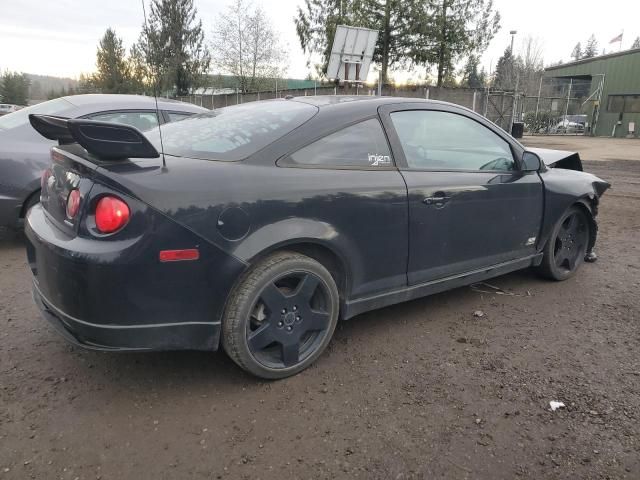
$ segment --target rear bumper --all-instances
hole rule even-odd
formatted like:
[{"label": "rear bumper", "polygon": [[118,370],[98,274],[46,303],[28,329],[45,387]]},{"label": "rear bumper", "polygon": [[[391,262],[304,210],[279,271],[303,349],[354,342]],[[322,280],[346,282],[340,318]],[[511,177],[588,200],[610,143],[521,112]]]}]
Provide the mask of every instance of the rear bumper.
[{"label": "rear bumper", "polygon": [[[158,216],[148,219],[157,231],[145,230],[138,236],[106,240],[70,235],[52,223],[39,203],[29,211],[25,224],[27,259],[33,275],[33,297],[44,316],[68,341],[89,348],[103,350],[216,350],[219,346],[221,318],[229,291],[245,267],[242,263],[171,220]],[[159,262],[158,251],[167,248],[199,248],[200,260],[188,262]]]},{"label": "rear bumper", "polygon": [[72,344],[88,349],[103,351],[150,351],[191,349],[196,350],[216,350],[219,343],[220,329],[220,323],[187,323],[134,326],[110,325],[109,326],[93,324],[70,316],[61,311],[43,296],[34,280],[32,292],[34,301],[44,317],[62,337]]}]

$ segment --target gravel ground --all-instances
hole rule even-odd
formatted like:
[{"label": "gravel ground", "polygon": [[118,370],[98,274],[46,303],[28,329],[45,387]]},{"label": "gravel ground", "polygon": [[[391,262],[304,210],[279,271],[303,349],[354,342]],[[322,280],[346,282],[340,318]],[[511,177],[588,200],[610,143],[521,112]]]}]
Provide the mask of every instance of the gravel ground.
[{"label": "gravel ground", "polygon": [[[487,294],[464,288],[366,314],[340,325],[328,350],[312,368],[293,378],[277,382],[262,382],[243,373],[222,353],[104,354],[69,347],[41,320],[30,298],[30,276],[20,238],[3,238],[0,247],[0,479],[247,478],[371,478],[542,479],[640,478],[640,246],[640,162],[611,161],[588,163],[586,168],[615,184],[602,200],[598,260],[564,283],[544,282],[527,270],[490,281],[510,295]],[[566,408],[551,412],[550,400],[564,401]]]}]

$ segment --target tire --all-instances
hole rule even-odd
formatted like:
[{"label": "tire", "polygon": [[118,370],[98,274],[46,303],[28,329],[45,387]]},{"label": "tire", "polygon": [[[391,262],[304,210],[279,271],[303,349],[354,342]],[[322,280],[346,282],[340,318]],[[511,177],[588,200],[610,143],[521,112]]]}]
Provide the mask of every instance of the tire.
[{"label": "tire", "polygon": [[339,295],[334,279],[324,266],[309,257],[293,252],[278,252],[262,260],[244,275],[230,296],[222,325],[222,338],[223,348],[232,360],[247,372],[264,379],[280,379],[296,374],[305,369],[321,355],[330,341],[337,323],[339,310]]},{"label": "tire", "polygon": [[558,281],[566,280],[574,275],[582,264],[586,255],[591,233],[589,221],[587,215],[583,209],[577,206],[572,206],[563,215],[555,225],[549,240],[545,246],[543,259],[537,270],[544,277]]},{"label": "tire", "polygon": [[29,210],[34,206],[40,202],[40,189],[38,189],[38,190],[34,192],[28,197],[23,206],[22,212],[23,214],[23,218],[26,218],[26,216]]}]

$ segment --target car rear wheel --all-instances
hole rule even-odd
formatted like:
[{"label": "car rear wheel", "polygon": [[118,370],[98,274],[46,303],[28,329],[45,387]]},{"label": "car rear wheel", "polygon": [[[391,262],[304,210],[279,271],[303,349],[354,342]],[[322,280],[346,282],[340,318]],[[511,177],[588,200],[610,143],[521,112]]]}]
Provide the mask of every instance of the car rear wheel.
[{"label": "car rear wheel", "polygon": [[538,272],[548,278],[560,281],[573,276],[584,261],[588,246],[590,235],[590,228],[587,216],[583,209],[575,206],[567,210],[557,223],[544,250],[544,256]]},{"label": "car rear wheel", "polygon": [[230,298],[223,322],[222,340],[225,351],[240,367],[257,376],[268,379],[278,379],[293,375],[305,369],[319,357],[329,343],[337,323],[339,307],[339,297],[336,285],[330,273],[318,262],[308,257],[292,252],[280,252],[266,258],[250,270],[235,289]]}]

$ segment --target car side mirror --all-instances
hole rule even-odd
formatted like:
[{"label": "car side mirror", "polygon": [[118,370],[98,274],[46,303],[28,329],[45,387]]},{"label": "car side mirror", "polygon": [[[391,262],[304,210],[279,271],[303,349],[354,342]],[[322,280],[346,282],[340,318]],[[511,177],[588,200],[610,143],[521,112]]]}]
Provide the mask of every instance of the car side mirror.
[{"label": "car side mirror", "polygon": [[522,157],[521,170],[525,172],[536,172],[540,170],[542,163],[540,157],[535,153],[529,151],[525,151]]}]

